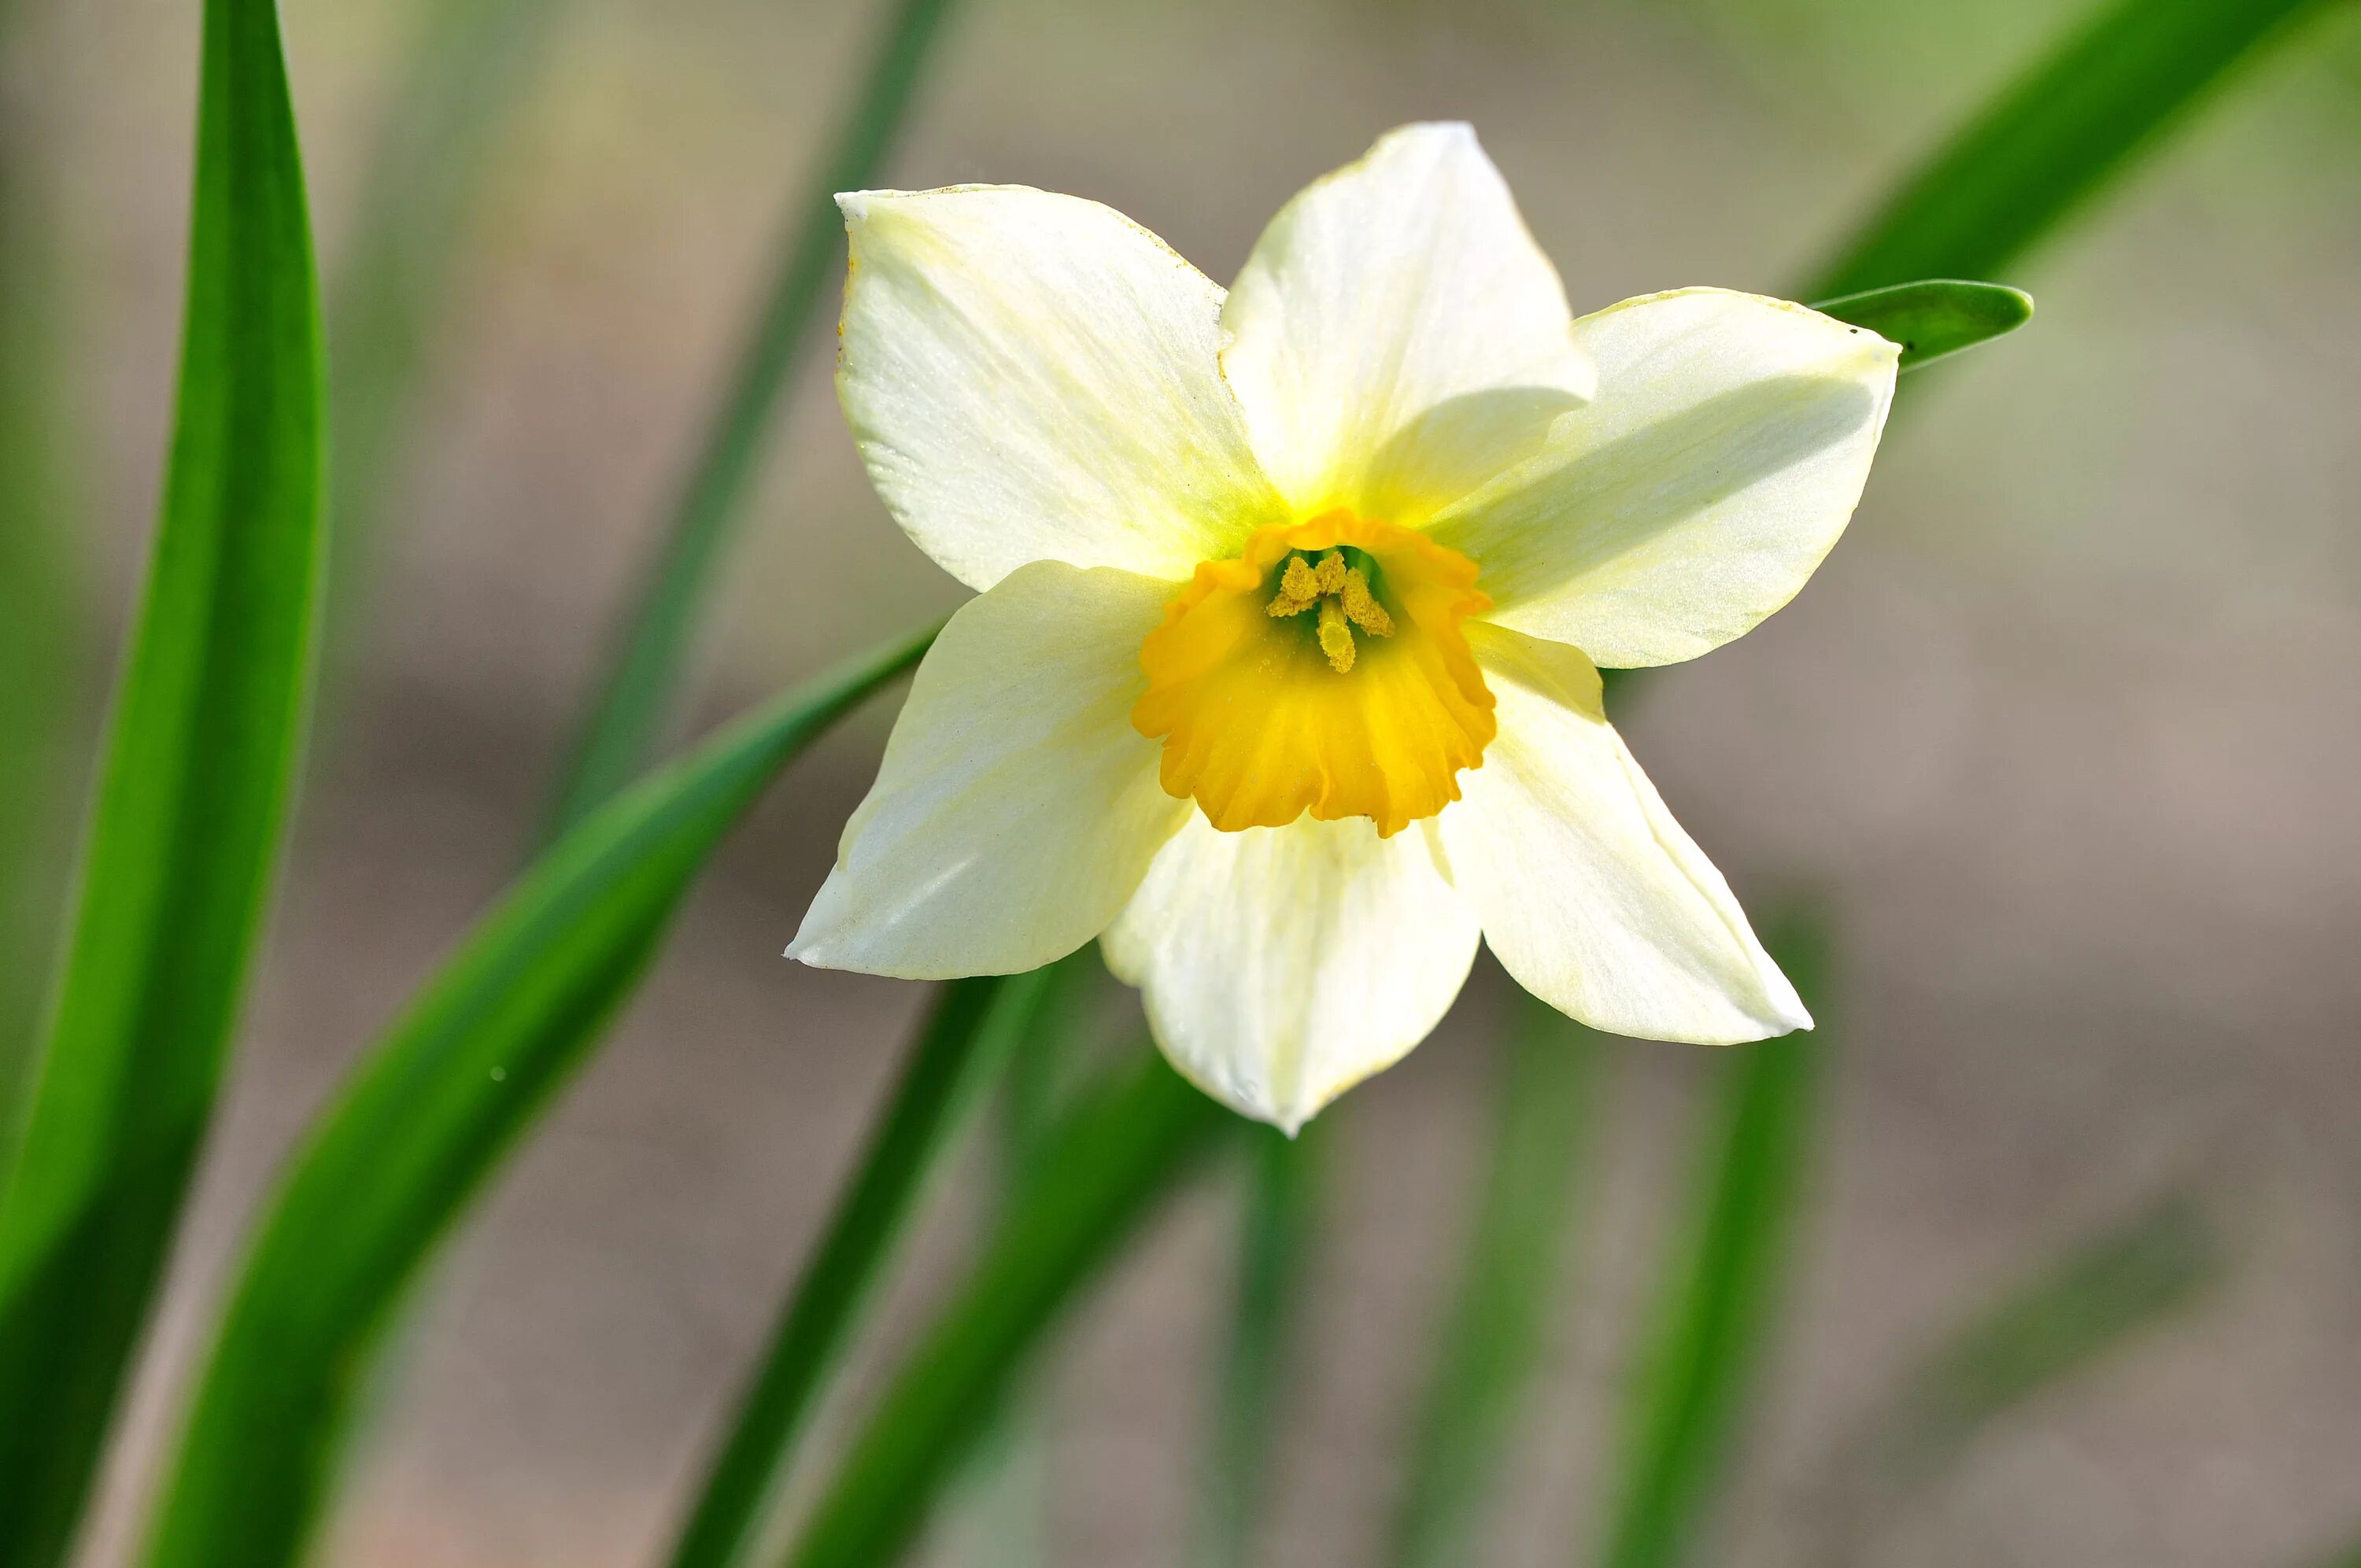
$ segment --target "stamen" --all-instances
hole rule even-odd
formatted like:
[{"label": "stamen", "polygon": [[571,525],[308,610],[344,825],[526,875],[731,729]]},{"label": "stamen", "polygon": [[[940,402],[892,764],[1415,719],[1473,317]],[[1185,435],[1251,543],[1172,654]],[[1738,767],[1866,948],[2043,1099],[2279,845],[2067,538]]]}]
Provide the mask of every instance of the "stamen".
[{"label": "stamen", "polygon": [[1315,576],[1318,593],[1323,596],[1337,594],[1342,591],[1346,578],[1346,568],[1341,549],[1331,548],[1320,560]]},{"label": "stamen", "polygon": [[1321,596],[1317,576],[1301,554],[1291,555],[1281,577],[1279,595],[1268,604],[1268,612],[1273,619],[1295,615],[1312,608]]},{"label": "stamen", "polygon": [[1394,627],[1389,615],[1371,594],[1365,574],[1357,567],[1345,572],[1341,596],[1343,614],[1354,624],[1368,634],[1381,638],[1393,636]]},{"label": "stamen", "polygon": [[1320,644],[1334,670],[1340,674],[1348,674],[1355,664],[1356,645],[1343,609],[1333,598],[1321,601],[1317,636]]}]

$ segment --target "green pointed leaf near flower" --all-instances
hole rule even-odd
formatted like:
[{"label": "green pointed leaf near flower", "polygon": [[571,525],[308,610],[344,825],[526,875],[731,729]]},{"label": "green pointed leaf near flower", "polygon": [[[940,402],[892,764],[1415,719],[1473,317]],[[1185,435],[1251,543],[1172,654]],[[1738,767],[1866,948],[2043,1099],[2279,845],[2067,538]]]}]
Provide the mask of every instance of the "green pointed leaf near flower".
[{"label": "green pointed leaf near flower", "polygon": [[950,982],[809,1262],[800,1275],[672,1555],[673,1568],[723,1568],[744,1560],[862,1310],[874,1295],[931,1176],[957,1138],[983,1091],[1000,1078],[1013,1053],[1036,1031],[1060,977],[1054,967],[1006,979],[983,977]]},{"label": "green pointed leaf near flower", "polygon": [[1314,1120],[1292,1138],[1268,1127],[1254,1126],[1243,1135],[1246,1170],[1227,1346],[1207,1445],[1195,1559],[1202,1568],[1241,1568],[1256,1560],[1256,1542],[1269,1497],[1279,1412],[1284,1409],[1295,1328],[1303,1310],[1331,1128],[1326,1121]]},{"label": "green pointed leaf near flower", "polygon": [[536,862],[462,941],[309,1132],[259,1222],[203,1372],[146,1555],[151,1568],[271,1568],[298,1562],[331,1486],[347,1419],[378,1342],[409,1281],[493,1168],[587,1056],[642,974],[691,880],[778,770],[851,707],[918,660],[932,632],[896,642],[823,675],[739,722],[593,814]]},{"label": "green pointed leaf near flower", "polygon": [[873,184],[901,129],[952,0],[895,0],[864,83],[843,122],[818,178],[791,208],[791,236],[729,388],[659,546],[658,557],[630,610],[555,795],[546,831],[554,837],[639,773],[657,743],[715,568],[731,535],[792,370],[842,266],[843,227],[834,194]]},{"label": "green pointed leaf near flower", "polygon": [[1487,1172],[1433,1363],[1393,1528],[1390,1561],[1399,1568],[1452,1568],[1484,1557],[1483,1530],[1512,1451],[1517,1424],[1547,1347],[1553,1311],[1562,1301],[1577,1164],[1588,1141],[1604,1038],[1529,996],[1503,1045]]},{"label": "green pointed leaf near flower", "polygon": [[1213,1140],[1235,1121],[1143,1046],[1115,1082],[1093,1093],[1049,1135],[1034,1173],[973,1266],[898,1368],[826,1488],[786,1561],[796,1568],[880,1568],[897,1561],[921,1533],[946,1485],[1001,1409],[1017,1374],[1055,1321]]},{"label": "green pointed leaf near flower", "polygon": [[2013,331],[2031,319],[2035,308],[2030,294],[2002,285],[1949,280],[1934,280],[1905,283],[1815,302],[1814,310],[1874,332],[1903,348],[1898,368],[1905,373]]},{"label": "green pointed leaf near flower", "polygon": [[1799,909],[1765,927],[1764,944],[1820,1016],[1817,1029],[1735,1048],[1719,1064],[1720,1102],[1697,1152],[1687,1222],[1673,1234],[1664,1286],[1645,1319],[1642,1367],[1621,1433],[1618,1489],[1598,1562],[1604,1568],[1666,1568],[1695,1560],[1710,1496],[1730,1459],[1744,1409],[1778,1317],[1781,1292],[1801,1208],[1821,1060],[1830,1034],[1828,927],[1815,913]]},{"label": "green pointed leaf near flower", "polygon": [[2001,92],[1903,182],[1819,273],[1817,285],[1800,297],[1837,297],[1921,278],[1992,277],[2020,258],[2202,96],[2276,37],[2330,7],[2330,0],[2121,0],[2103,8]]},{"label": "green pointed leaf near flower", "polygon": [[205,4],[180,387],[158,532],[114,701],[67,948],[0,1213],[0,1565],[32,1568],[59,1562],[68,1550],[133,1347],[143,1326],[212,1109],[279,858],[311,682],[321,543],[322,376],[316,291],[298,142],[272,0],[210,0]]}]

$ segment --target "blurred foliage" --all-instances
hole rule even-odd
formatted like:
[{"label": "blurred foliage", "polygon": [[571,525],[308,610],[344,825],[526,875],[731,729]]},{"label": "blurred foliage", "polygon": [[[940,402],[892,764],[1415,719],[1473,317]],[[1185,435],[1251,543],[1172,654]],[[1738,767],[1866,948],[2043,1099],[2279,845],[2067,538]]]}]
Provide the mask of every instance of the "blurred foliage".
[{"label": "blurred foliage", "polygon": [[834,194],[873,186],[902,127],[952,0],[892,0],[877,55],[814,182],[791,205],[787,238],[778,268],[686,488],[660,541],[651,575],[627,610],[609,666],[586,713],[545,830],[553,838],[633,777],[654,751],[674,702],[713,576],[773,431],[781,395],[842,269],[843,227]]},{"label": "blurred foliage", "polygon": [[309,694],[320,548],[323,418],[318,311],[302,170],[273,5],[268,0],[210,0],[205,8],[178,407],[156,539],[109,722],[104,760],[82,859],[69,948],[0,1202],[0,1563],[24,1568],[60,1562],[69,1549],[134,1346],[139,1338],[209,1120],[277,867]]},{"label": "blurred foliage", "polygon": [[1244,1568],[1257,1558],[1257,1541],[1275,1480],[1275,1453],[1280,1415],[1290,1390],[1290,1365],[1313,1257],[1332,1120],[1314,1120],[1293,1137],[1259,1124],[1242,1129],[1245,1185],[1227,1343],[1215,1386],[1197,1530],[1195,1559],[1203,1568]]},{"label": "blurred foliage", "polygon": [[948,1479],[987,1431],[1022,1370],[1067,1309],[1213,1143],[1239,1125],[1235,1117],[1183,1080],[1142,1040],[1126,1063],[1061,1121],[1030,1178],[965,1278],[951,1291],[862,1427],[786,1561],[794,1568],[866,1568],[895,1561],[918,1539]]},{"label": "blurred foliage", "polygon": [[594,813],[539,860],[461,942],[314,1124],[258,1223],[203,1374],[147,1558],[152,1568],[268,1567],[299,1561],[335,1477],[354,1398],[402,1292],[470,1199],[591,1050],[643,975],[693,878],[781,769],[845,713],[916,663],[933,639],[930,631],[840,666],[744,718]]},{"label": "blurred foliage", "polygon": [[525,107],[562,19],[577,8],[565,0],[425,0],[412,50],[398,68],[389,112],[371,148],[353,224],[333,278],[327,319],[335,461],[332,471],[329,623],[334,666],[352,659],[366,621],[365,586],[375,564],[387,510],[401,491],[402,461],[416,417],[422,371],[445,303],[453,267],[463,248],[501,135]]},{"label": "blurred foliage", "polygon": [[1730,1049],[1719,1067],[1721,1100],[1693,1160],[1693,1211],[1674,1234],[1664,1282],[1649,1318],[1641,1374],[1620,1440],[1620,1480],[1598,1561],[1603,1568],[1667,1568],[1693,1558],[1708,1520],[1707,1502],[1730,1461],[1780,1310],[1780,1297],[1803,1205],[1822,1064],[1837,1031],[1828,1016],[1835,996],[1829,923],[1817,908],[1802,905],[1766,924],[1764,945],[1817,1014],[1817,1030]]},{"label": "blurred foliage", "polygon": [[1399,1568],[1452,1568],[1483,1553],[1486,1524],[1509,1466],[1517,1431],[1542,1372],[1554,1304],[1563,1299],[1576,1194],[1575,1173],[1590,1143],[1605,1037],[1573,1022],[1537,999],[1520,993],[1518,1017],[1501,1043],[1487,1171],[1432,1365],[1393,1530],[1391,1562]]},{"label": "blurred foliage", "polygon": [[38,1020],[40,981],[54,948],[65,856],[60,851],[63,786],[79,691],[79,587],[63,525],[67,477],[60,455],[66,434],[58,390],[65,372],[54,306],[57,267],[51,241],[52,203],[26,151],[32,123],[16,94],[17,38],[23,25],[12,5],[0,4],[0,1169],[5,1168],[16,1126],[18,1091]]},{"label": "blurred foliage", "polygon": [[764,1355],[673,1552],[673,1568],[723,1568],[746,1560],[854,1327],[883,1280],[932,1176],[954,1146],[975,1104],[999,1080],[1020,1047],[1038,1053],[1056,1049],[1055,1031],[1071,1019],[1064,1000],[1079,970],[1098,961],[1087,949],[1058,964],[1012,978],[984,977],[950,982],[833,1215],[781,1311]]},{"label": "blurred foliage", "polygon": [[1824,268],[1815,295],[1834,296],[1928,277],[1993,278],[2021,257],[2266,43],[2326,9],[2334,0],[2125,0],[2106,9],[2042,59],[1957,133]]},{"label": "blurred foliage", "polygon": [[1839,1457],[1823,1504],[1831,1532],[1814,1560],[1828,1568],[1868,1560],[1877,1532],[1902,1503],[1932,1484],[1996,1421],[2080,1376],[2193,1303],[2224,1276],[2227,1261],[2224,1241],[2202,1198],[2193,1190],[2175,1188],[2128,1217],[2073,1242],[1960,1327],[1899,1385]]}]

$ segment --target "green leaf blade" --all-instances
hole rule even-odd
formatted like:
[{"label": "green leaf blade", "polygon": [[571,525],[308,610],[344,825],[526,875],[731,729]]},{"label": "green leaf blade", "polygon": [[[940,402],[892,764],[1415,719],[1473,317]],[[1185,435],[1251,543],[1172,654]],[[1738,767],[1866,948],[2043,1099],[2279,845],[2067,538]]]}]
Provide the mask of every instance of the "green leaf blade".
[{"label": "green leaf blade", "polygon": [[279,858],[311,686],[322,546],[323,389],[318,301],[301,159],[273,5],[268,0],[208,0],[204,15],[186,303],[176,420],[156,542],[115,698],[81,869],[72,933],[0,1212],[0,1563],[15,1568],[55,1563],[67,1550],[124,1374],[153,1293],[214,1102]]},{"label": "green leaf blade", "polygon": [[898,1560],[920,1533],[944,1486],[1000,1411],[1016,1375],[1062,1310],[1234,1118],[1172,1071],[1159,1056],[1143,1049],[1137,1065],[1071,1114],[1042,1153],[1039,1165],[970,1275],[899,1369],[826,1490],[787,1561],[796,1568],[879,1568]]},{"label": "green leaf blade", "polygon": [[2279,33],[2328,7],[2328,0],[2119,0],[2045,57],[1987,105],[1901,186],[1820,274],[1820,282],[1804,297],[1845,295],[1922,278],[1993,276],[2049,233],[2209,90]]},{"label": "green leaf blade", "polygon": [[730,729],[594,814],[536,864],[465,939],[313,1128],[259,1225],[205,1369],[145,1560],[156,1568],[268,1567],[298,1562],[331,1485],[356,1389],[404,1288],[497,1164],[584,1058],[644,970],[690,880],[775,773],[855,704],[917,662],[932,632],[899,642],[818,678]]},{"label": "green leaf blade", "polygon": [[1812,308],[1839,320],[1873,331],[1902,347],[1899,369],[1905,373],[2012,332],[2032,319],[2035,305],[2030,294],[2004,285],[1952,280],[1927,280],[1816,302]]}]

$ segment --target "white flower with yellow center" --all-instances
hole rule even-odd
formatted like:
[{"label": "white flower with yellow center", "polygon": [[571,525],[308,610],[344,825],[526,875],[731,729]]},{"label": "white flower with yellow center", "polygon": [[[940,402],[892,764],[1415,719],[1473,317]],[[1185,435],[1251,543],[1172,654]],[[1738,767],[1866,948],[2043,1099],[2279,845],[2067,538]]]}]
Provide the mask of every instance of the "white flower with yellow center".
[{"label": "white flower with yellow center", "polygon": [[839,393],[876,488],[914,542],[979,594],[934,644],[790,955],[815,965],[922,979],[1028,970],[1100,937],[1110,967],[1143,991],[1154,1036],[1179,1070],[1236,1110],[1292,1130],[1344,1090],[1409,1052],[1447,1012],[1483,939],[1521,984],[1578,1020],[1621,1035],[1703,1043],[1748,1042],[1810,1024],[1713,865],[1676,824],[1603,713],[1598,668],[1680,662],[1741,635],[1792,598],[1836,541],[1860,497],[1889,406],[1899,350],[1883,338],[1790,302],[1705,288],[1634,299],[1579,319],[1467,127],[1422,124],[1388,134],[1364,159],[1307,188],[1273,220],[1227,295],[1145,229],[1098,203],[1015,186],[842,195],[851,260],[841,328]]}]

